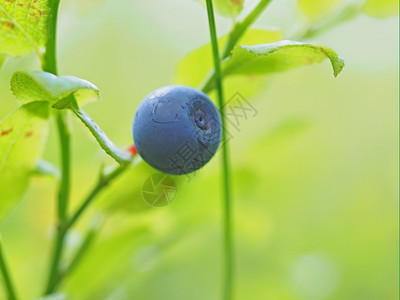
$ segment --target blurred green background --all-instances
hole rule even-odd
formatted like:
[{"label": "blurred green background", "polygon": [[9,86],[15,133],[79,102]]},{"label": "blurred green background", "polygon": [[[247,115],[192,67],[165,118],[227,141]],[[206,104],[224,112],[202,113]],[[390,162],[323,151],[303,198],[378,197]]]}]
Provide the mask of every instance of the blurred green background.
[{"label": "blurred green background", "polygon": [[[260,88],[248,86],[253,80],[247,78],[242,85],[226,89],[228,98],[238,91],[257,108],[258,115],[244,121],[230,142],[233,178],[235,233],[235,299],[308,300],[327,299],[398,300],[399,268],[398,178],[399,18],[392,17],[382,20],[360,15],[311,40],[334,49],[346,60],[346,69],[334,80],[328,62],[254,80]],[[68,239],[67,258],[79,244],[91,219],[100,212],[104,219],[99,235],[82,262],[61,286],[68,299],[141,299],[206,300],[220,299],[222,279],[222,206],[219,169],[220,154],[187,182],[187,177],[177,178],[178,190],[174,203],[164,208],[151,208],[141,199],[141,187],[148,176],[155,172],[143,163],[127,173],[104,193]],[[195,1],[179,0],[159,1],[61,0],[59,31],[59,69],[61,75],[74,75],[91,81],[100,88],[104,101],[87,105],[86,110],[116,144],[124,148],[132,144],[131,125],[137,105],[152,90],[174,82],[176,65],[186,54],[209,41],[208,23],[205,9]],[[23,201],[1,222],[0,227],[11,272],[22,300],[40,296],[46,279],[55,211],[56,182],[53,178],[35,177]],[[99,165],[112,163],[98,146],[85,127],[76,120],[70,119],[73,130],[73,171],[72,208],[76,206],[96,181]],[[253,28],[282,28],[290,38],[301,18],[293,0],[274,1]],[[9,89],[9,79],[14,71],[39,68],[35,56],[8,60],[0,72],[0,118],[17,105]],[[58,165],[58,143],[53,122],[44,157]],[[217,16],[219,35],[229,32],[231,20]],[[6,299],[1,288],[0,299]]]}]

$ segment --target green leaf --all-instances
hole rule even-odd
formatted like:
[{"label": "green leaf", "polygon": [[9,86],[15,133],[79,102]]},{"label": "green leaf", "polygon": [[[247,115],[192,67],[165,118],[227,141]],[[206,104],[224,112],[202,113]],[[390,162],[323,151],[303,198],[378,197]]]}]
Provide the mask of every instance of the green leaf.
[{"label": "green leaf", "polygon": [[159,172],[146,163],[145,163],[140,159],[136,159],[136,165],[128,169],[116,180],[112,184],[109,188],[105,189],[99,197],[98,203],[101,210],[105,213],[114,213],[118,212],[125,213],[135,213],[149,209],[151,207],[143,200],[142,195],[143,185],[148,178],[155,173]]},{"label": "green leaf", "polygon": [[344,66],[344,61],[331,49],[327,47],[313,45],[305,43],[284,40],[279,42],[249,46],[239,45],[234,48],[231,58],[223,63],[222,67],[224,76],[236,74],[265,74],[284,71],[299,67],[305,65],[322,62],[324,59],[329,59],[332,65],[335,77],[340,73]]},{"label": "green leaf", "polygon": [[[181,84],[195,87],[201,84],[204,79],[213,66],[211,52],[211,44],[207,44],[188,54],[178,65],[175,74],[175,82]],[[240,41],[247,44],[256,44],[264,42],[274,42],[279,40],[282,35],[282,31],[270,31],[255,29],[247,31]],[[227,40],[227,35],[219,39],[220,49]]]},{"label": "green leaf", "polygon": [[46,41],[48,23],[50,10],[47,4],[48,0],[37,0],[33,1],[29,0],[0,0],[0,53],[9,56],[15,56],[27,54],[35,51],[39,54],[43,52],[44,45]]},{"label": "green leaf", "polygon": [[0,123],[0,217],[3,217],[9,210],[15,204],[21,199],[28,185],[30,177],[35,169],[37,160],[41,157],[48,130],[49,105],[46,101],[30,102],[22,106],[6,117]]},{"label": "green leaf", "polygon": [[335,11],[345,0],[298,0],[298,6],[300,10],[310,23],[313,24],[319,22],[323,20]]},{"label": "green leaf", "polygon": [[11,80],[11,90],[18,100],[22,103],[44,100],[48,101],[56,108],[62,108],[63,100],[72,94],[80,106],[81,104],[100,99],[99,91],[97,87],[88,81],[72,76],[57,76],[47,72],[32,71],[30,72],[15,72]]},{"label": "green leaf", "polygon": [[399,15],[399,1],[397,0],[367,0],[364,5],[363,8],[363,12],[368,15],[373,17],[380,18],[385,18],[387,17]]},{"label": "green leaf", "polygon": [[[217,13],[223,16],[230,17],[234,18],[239,15],[243,8],[244,0],[214,0],[213,3],[214,8]],[[199,1],[203,3],[201,4],[205,4],[205,0],[201,0]]]}]

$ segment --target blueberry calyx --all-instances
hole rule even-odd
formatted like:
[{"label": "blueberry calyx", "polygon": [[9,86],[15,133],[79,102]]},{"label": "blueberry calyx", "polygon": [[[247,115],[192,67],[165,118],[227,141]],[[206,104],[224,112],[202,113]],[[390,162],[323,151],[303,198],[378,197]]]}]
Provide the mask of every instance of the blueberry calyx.
[{"label": "blueberry calyx", "polygon": [[199,109],[198,109],[194,112],[193,116],[196,124],[201,130],[207,130],[209,127],[209,122],[208,118],[206,114],[203,110]]}]

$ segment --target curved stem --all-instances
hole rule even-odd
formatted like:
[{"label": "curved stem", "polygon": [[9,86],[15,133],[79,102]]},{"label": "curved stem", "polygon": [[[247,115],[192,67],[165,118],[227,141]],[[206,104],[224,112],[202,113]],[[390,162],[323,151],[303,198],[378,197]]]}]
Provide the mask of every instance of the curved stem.
[{"label": "curved stem", "polygon": [[47,41],[45,47],[45,52],[42,59],[42,69],[47,72],[53,73],[53,74],[57,75],[57,74],[56,47],[57,20],[58,16],[58,9],[60,0],[48,0],[48,5],[50,8],[50,18],[48,26],[47,35]]},{"label": "curved stem", "polygon": [[4,284],[6,291],[9,300],[15,300],[17,299],[16,295],[11,278],[7,267],[3,252],[2,245],[1,236],[0,238],[0,270],[3,277]]},{"label": "curved stem", "polygon": [[224,255],[225,259],[224,266],[224,271],[225,279],[224,277],[223,299],[228,300],[232,298],[233,261],[233,247],[232,236],[231,203],[230,177],[229,162],[229,150],[226,137],[226,120],[224,110],[224,99],[222,83],[221,68],[216,29],[212,0],[207,0],[207,9],[213,55],[215,71],[215,84],[217,89],[218,101],[222,122],[222,175],[223,187],[224,227]]},{"label": "curved stem", "polygon": [[58,220],[60,224],[65,222],[67,215],[68,200],[69,196],[70,182],[70,167],[71,163],[70,158],[70,132],[67,124],[65,112],[61,111],[57,113],[57,127],[59,135],[60,148],[61,154],[61,180],[59,189],[58,194]]}]

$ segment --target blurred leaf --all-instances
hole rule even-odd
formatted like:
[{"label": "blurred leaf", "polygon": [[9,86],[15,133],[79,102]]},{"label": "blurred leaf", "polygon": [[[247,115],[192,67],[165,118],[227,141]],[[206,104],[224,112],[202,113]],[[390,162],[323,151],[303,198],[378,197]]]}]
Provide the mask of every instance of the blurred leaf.
[{"label": "blurred leaf", "polygon": [[[213,2],[213,6],[216,12],[221,15],[234,18],[239,15],[239,14],[243,8],[244,0],[214,0]],[[205,5],[205,0],[200,0],[201,3]]]},{"label": "blurred leaf", "polygon": [[35,299],[38,300],[63,300],[67,299],[65,294],[57,293],[58,294],[53,294],[49,295],[39,298]]},{"label": "blurred leaf", "polygon": [[[134,216],[134,218],[130,215],[124,218],[120,215],[108,216],[107,221],[101,232],[99,237],[95,239],[93,247],[89,248],[84,260],[74,269],[71,279],[65,283],[64,289],[68,291],[68,294],[71,299],[118,299],[120,298],[108,297],[106,295],[113,292],[125,279],[123,278],[136,271],[132,264],[132,253],[150,239],[154,239],[154,233],[149,229],[154,223],[154,219],[148,213]],[[95,272],[91,271],[94,269],[98,270]],[[104,257],[109,257],[105,261]],[[97,268],[100,264],[102,268]],[[130,299],[128,295],[126,299]]]},{"label": "blurred leaf", "polygon": [[308,18],[311,25],[301,37],[303,39],[307,39],[319,34],[351,19],[363,12],[370,16],[378,18],[383,18],[391,16],[398,15],[399,8],[399,4],[397,0],[348,0],[350,1],[338,0],[321,1],[311,0],[299,0],[299,6],[302,11]]},{"label": "blurred leaf", "polygon": [[305,132],[313,126],[313,122],[309,118],[301,116],[293,116],[295,117],[290,117],[271,128],[260,142],[259,145],[264,145],[262,146],[270,147],[275,144],[290,143],[291,139],[292,139]]},{"label": "blurred leaf", "polygon": [[99,199],[100,206],[104,212],[112,213],[117,212],[132,213],[152,208],[142,199],[142,189],[145,182],[152,174],[160,172],[142,161],[140,161],[137,165],[132,168],[130,168],[123,174],[107,189],[103,192]]},{"label": "blurred leaf", "polygon": [[344,0],[322,0],[324,1],[318,0],[298,0],[298,6],[300,10],[308,20],[311,23],[316,23],[322,20],[335,11]]},{"label": "blurred leaf", "polygon": [[37,160],[41,156],[47,135],[48,128],[49,106],[47,102],[43,101],[39,101],[26,104],[16,110],[0,122],[0,218],[18,201],[19,201],[27,188],[30,176],[35,168]]},{"label": "blurred leaf", "polygon": [[223,63],[223,73],[225,76],[235,74],[264,74],[284,71],[305,65],[321,62],[326,59],[330,60],[333,68],[335,77],[340,73],[344,66],[344,60],[338,56],[335,51],[327,47],[311,45],[309,44],[285,40],[274,43],[251,46],[240,45],[235,47],[232,53],[232,57]]},{"label": "blurred leaf", "polygon": [[397,0],[367,0],[364,5],[363,9],[364,13],[370,16],[378,18],[385,18],[387,17],[399,15],[399,1]]},{"label": "blurred leaf", "polygon": [[[175,82],[181,84],[195,87],[199,86],[213,66],[211,52],[211,47],[209,43],[189,53],[177,66],[175,78]],[[255,80],[254,75],[253,77],[245,76],[241,76],[238,78],[231,78],[225,81],[225,88],[234,92],[240,89],[241,93],[246,95],[246,98],[250,96],[262,87],[262,80]],[[282,32],[269,30],[269,31],[257,29],[252,29],[247,31],[240,41],[247,44],[258,44],[264,42],[274,42],[279,40],[282,36]],[[220,48],[227,40],[227,35],[219,39]]]},{"label": "blurred leaf", "polygon": [[0,0],[0,53],[5,54],[8,56],[15,56],[27,54],[34,51],[38,53],[42,53],[43,47],[46,41],[48,18],[50,9],[47,4],[48,0],[38,0],[34,1],[26,0]]},{"label": "blurred leaf", "polygon": [[307,31],[302,34],[301,39],[308,39],[320,34],[336,26],[352,19],[359,14],[362,9],[363,4],[363,0],[359,0],[351,2],[342,5],[328,16],[319,22],[309,27]]},{"label": "blurred leaf", "polygon": [[99,91],[97,87],[88,81],[72,76],[57,76],[47,72],[32,71],[30,72],[15,72],[11,80],[11,89],[13,93],[20,102],[24,103],[43,100],[50,101],[53,107],[61,104],[66,97],[73,95],[79,104],[87,103],[92,100],[99,100],[100,98]]},{"label": "blurred leaf", "polygon": [[51,163],[43,159],[40,159],[37,163],[34,171],[34,175],[47,176],[56,177],[54,178],[59,178],[60,174],[60,172],[58,168]]}]

